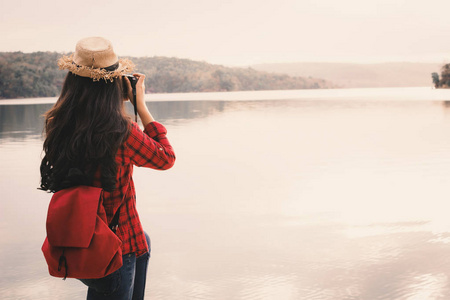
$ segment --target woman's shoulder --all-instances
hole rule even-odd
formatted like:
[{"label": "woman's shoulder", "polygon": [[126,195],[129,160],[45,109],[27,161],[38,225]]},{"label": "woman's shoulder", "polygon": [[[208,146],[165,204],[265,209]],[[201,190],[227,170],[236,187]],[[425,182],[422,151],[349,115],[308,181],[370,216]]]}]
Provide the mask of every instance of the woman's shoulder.
[{"label": "woman's shoulder", "polygon": [[126,141],[129,142],[130,140],[131,139],[142,136],[144,134],[145,134],[141,128],[140,128],[139,124],[133,121],[130,121],[129,128],[129,133]]},{"label": "woman's shoulder", "polygon": [[146,133],[144,133],[136,122],[132,121],[130,121],[128,125],[128,133],[124,140],[123,139],[122,147],[127,147],[135,141],[135,140],[141,138],[139,137]]}]

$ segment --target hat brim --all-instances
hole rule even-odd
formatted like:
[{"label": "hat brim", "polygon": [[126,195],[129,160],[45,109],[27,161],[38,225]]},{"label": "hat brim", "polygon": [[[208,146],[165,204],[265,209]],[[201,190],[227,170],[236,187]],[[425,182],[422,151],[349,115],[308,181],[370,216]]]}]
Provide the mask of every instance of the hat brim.
[{"label": "hat brim", "polygon": [[133,72],[135,65],[130,60],[126,59],[119,59],[119,65],[117,69],[113,71],[108,71],[104,69],[98,68],[93,68],[85,66],[79,66],[73,62],[73,54],[69,56],[65,55],[58,60],[59,69],[63,70],[67,70],[74,74],[84,77],[88,77],[93,79],[94,81],[98,81],[102,79],[112,81],[116,78],[125,75],[125,74]]}]

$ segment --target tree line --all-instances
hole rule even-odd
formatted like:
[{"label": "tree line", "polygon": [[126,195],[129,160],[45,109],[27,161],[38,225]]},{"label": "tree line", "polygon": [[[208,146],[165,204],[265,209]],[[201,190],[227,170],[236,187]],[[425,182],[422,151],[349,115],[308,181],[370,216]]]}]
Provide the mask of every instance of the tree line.
[{"label": "tree line", "polygon": [[[274,90],[330,88],[334,85],[322,79],[299,77],[257,71],[251,68],[234,68],[186,59],[163,57],[127,57],[136,64],[136,71],[146,74],[146,83],[147,92],[156,93],[191,92],[239,91],[250,90]],[[53,97],[59,95],[67,70],[58,70],[57,61],[63,54],[55,52],[36,52],[32,53],[12,52],[0,52],[0,99],[39,97]]]}]

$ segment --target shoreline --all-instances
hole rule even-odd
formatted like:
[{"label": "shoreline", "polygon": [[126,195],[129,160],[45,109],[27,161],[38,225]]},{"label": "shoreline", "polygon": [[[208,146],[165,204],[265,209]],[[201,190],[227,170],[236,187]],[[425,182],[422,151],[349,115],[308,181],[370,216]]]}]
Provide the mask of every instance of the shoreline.
[{"label": "shoreline", "polygon": [[[356,88],[334,89],[313,89],[289,90],[240,91],[220,92],[201,92],[183,93],[145,94],[145,102],[193,101],[253,101],[284,100],[375,100],[418,101],[450,101],[450,89],[435,89],[431,87],[390,87],[388,88]],[[0,100],[0,105],[20,105],[43,104],[51,104],[55,103],[58,97],[45,97],[41,98],[29,98],[7,99]]]}]

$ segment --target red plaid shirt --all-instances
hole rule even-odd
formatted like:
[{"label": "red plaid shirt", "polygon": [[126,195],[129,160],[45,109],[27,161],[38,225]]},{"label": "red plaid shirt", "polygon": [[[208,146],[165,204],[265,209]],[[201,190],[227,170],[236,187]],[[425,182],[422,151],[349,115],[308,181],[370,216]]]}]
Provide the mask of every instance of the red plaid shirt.
[{"label": "red plaid shirt", "polygon": [[[122,241],[122,250],[123,254],[134,253],[138,256],[148,252],[145,236],[136,208],[136,198],[135,189],[132,177],[133,171],[133,165],[161,170],[166,170],[173,166],[175,159],[175,155],[173,149],[166,136],[167,131],[163,125],[157,122],[152,122],[148,124],[143,132],[136,123],[132,122],[130,133],[126,141],[120,146],[116,155],[116,161],[118,170],[116,188],[111,192],[103,191],[103,201],[109,224],[120,205],[121,206],[118,227],[116,234]],[[101,186],[98,177],[94,184],[96,186]]]}]

